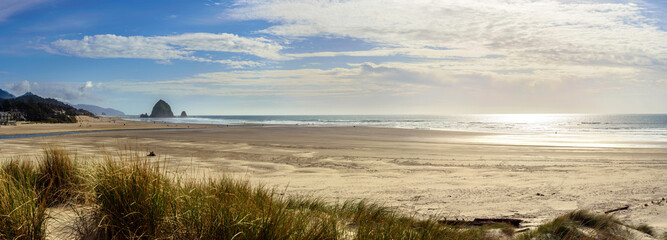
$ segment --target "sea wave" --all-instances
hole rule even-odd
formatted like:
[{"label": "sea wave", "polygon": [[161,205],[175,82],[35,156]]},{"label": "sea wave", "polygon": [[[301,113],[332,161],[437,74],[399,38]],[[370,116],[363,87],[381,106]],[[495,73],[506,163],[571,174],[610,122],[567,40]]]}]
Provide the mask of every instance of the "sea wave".
[{"label": "sea wave", "polygon": [[501,115],[457,115],[441,116],[419,115],[287,115],[265,116],[258,115],[250,116],[191,116],[184,118],[169,118],[151,119],[131,118],[127,120],[140,121],[156,121],[172,123],[205,124],[237,125],[244,124],[277,124],[323,126],[362,126],[417,129],[493,132],[497,133],[531,135],[549,137],[556,134],[574,136],[573,138],[588,139],[615,139],[636,141],[667,142],[667,115],[613,115],[531,114],[505,114]]}]

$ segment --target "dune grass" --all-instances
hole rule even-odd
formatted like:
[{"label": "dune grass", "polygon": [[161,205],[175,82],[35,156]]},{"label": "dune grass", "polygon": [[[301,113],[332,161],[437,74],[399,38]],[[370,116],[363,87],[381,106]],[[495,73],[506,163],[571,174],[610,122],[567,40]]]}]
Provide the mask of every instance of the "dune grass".
[{"label": "dune grass", "polygon": [[640,225],[632,226],[628,226],[630,227],[644,233],[649,234],[647,235],[655,236],[655,230],[650,226],[646,224],[638,224]]},{"label": "dune grass", "polygon": [[170,223],[175,231],[176,239],[337,239],[337,219],[324,213],[299,209],[290,209],[278,199],[274,198],[273,192],[261,187],[253,188],[246,182],[224,177],[222,179],[212,180],[196,183],[186,183],[176,188],[179,198],[174,206],[175,214]]},{"label": "dune grass", "polygon": [[600,214],[596,214],[586,210],[577,210],[559,217],[546,224],[541,225],[536,229],[519,236],[519,239],[561,239],[565,240],[592,239],[604,239],[608,240],[619,239],[627,239],[628,234],[627,229],[622,228],[623,224],[611,215]]},{"label": "dune grass", "polygon": [[101,223],[91,233],[81,234],[102,239],[323,239],[484,239],[484,232],[479,229],[467,229],[443,225],[433,220],[419,220],[401,215],[388,208],[363,201],[357,202],[348,201],[340,204],[329,204],[319,199],[307,197],[279,197],[273,190],[259,186],[253,187],[246,181],[225,177],[195,181],[184,181],[178,178],[170,177],[156,164],[149,163],[144,157],[130,154],[120,154],[116,157],[107,157],[104,163],[98,168],[93,189],[95,197],[94,221]]},{"label": "dune grass", "polygon": [[46,218],[45,212],[46,208],[41,199],[36,187],[37,181],[37,174],[31,164],[22,161],[12,160],[7,164],[3,165],[0,170],[0,239],[43,239],[45,234],[45,227],[44,225]]},{"label": "dune grass", "polygon": [[83,191],[81,188],[82,184],[82,175],[77,167],[77,162],[65,148],[56,146],[45,146],[43,154],[38,164],[38,170],[37,187],[48,206],[53,206],[59,204],[65,203],[70,200],[76,200]]},{"label": "dune grass", "polygon": [[[390,208],[365,201],[348,201],[332,204],[315,197],[282,197],[273,190],[262,186],[251,186],[250,182],[225,176],[203,180],[186,180],[167,173],[156,163],[130,149],[118,152],[115,156],[105,152],[103,161],[85,168],[80,167],[78,161],[63,148],[47,147],[35,167],[28,161],[12,160],[0,167],[0,239],[45,239],[45,207],[65,203],[85,204],[87,210],[81,213],[77,223],[78,239],[317,239],[496,239],[500,238],[535,239],[625,239],[626,232],[619,221],[611,216],[584,211],[575,211],[559,217],[531,231],[515,236],[512,226],[502,224],[491,226],[476,227],[443,225],[434,219],[423,220],[401,214]],[[637,229],[652,230],[647,226],[638,226]],[[490,229],[495,229],[495,234],[490,234]]]},{"label": "dune grass", "polygon": [[46,208],[74,199],[79,191],[80,175],[75,166],[75,162],[64,148],[53,146],[46,146],[44,150],[44,155],[40,158],[36,168],[31,162],[24,159],[13,159],[0,166],[0,239],[43,239],[45,236]]}]

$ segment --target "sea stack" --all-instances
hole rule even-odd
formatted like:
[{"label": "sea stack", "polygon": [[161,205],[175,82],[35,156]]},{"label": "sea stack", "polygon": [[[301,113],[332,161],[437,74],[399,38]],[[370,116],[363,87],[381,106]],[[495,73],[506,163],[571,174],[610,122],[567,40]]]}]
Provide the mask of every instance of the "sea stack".
[{"label": "sea stack", "polygon": [[152,112],[150,116],[152,118],[159,118],[174,117],[173,113],[170,106],[164,101],[160,99],[154,106],[152,110]]},{"label": "sea stack", "polygon": [[182,111],[180,115],[181,118],[183,118],[187,117],[187,115],[185,111]]}]

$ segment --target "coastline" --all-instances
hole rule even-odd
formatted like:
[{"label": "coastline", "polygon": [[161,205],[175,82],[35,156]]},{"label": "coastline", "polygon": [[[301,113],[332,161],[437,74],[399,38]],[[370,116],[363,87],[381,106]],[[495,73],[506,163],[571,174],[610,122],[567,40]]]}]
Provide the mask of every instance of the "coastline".
[{"label": "coastline", "polygon": [[[509,217],[522,219],[532,226],[574,209],[589,209],[602,212],[629,204],[629,210],[617,212],[615,216],[633,223],[647,223],[660,232],[667,230],[667,203],[659,200],[666,197],[667,181],[663,176],[667,168],[667,148],[583,147],[510,145],[474,142],[476,138],[488,136],[487,133],[358,127],[325,127],[285,126],[233,128],[189,124],[193,129],[184,130],[101,132],[34,138],[1,140],[0,162],[12,156],[35,156],[41,153],[43,144],[59,144],[75,152],[82,160],[94,156],[104,148],[114,151],[122,148],[121,144],[136,144],[144,151],[154,151],[167,170],[196,178],[228,174],[273,187],[280,193],[291,195],[312,195],[332,202],[364,198],[394,207],[407,214],[423,217],[437,216],[450,218]],[[152,129],[184,127],[178,124],[132,122],[109,118],[102,118],[100,122],[90,122],[89,130],[130,129]],[[35,125],[17,126],[13,132],[61,132],[79,128],[77,124]],[[0,132],[4,135],[7,129],[3,126]]]},{"label": "coastline", "polygon": [[126,121],[119,117],[105,117],[95,118],[84,116],[77,116],[78,123],[30,123],[20,122],[15,126],[0,126],[0,136],[15,135],[40,134],[49,133],[74,132],[98,131],[111,130],[132,130],[155,129],[178,128],[200,128],[215,127],[215,125],[178,124],[162,123],[153,123],[130,121]]},{"label": "coastline", "polygon": [[5,139],[48,136],[98,132],[119,131],[166,130],[204,129],[225,128],[262,127],[330,127],[337,128],[356,127],[382,129],[395,129],[438,132],[476,135],[475,139],[466,139],[477,144],[503,145],[514,146],[578,147],[627,148],[667,148],[667,140],[663,137],[656,139],[652,136],[648,140],[644,134],[640,137],[626,134],[621,135],[570,133],[564,133],[525,132],[521,131],[515,132],[472,129],[427,128],[374,125],[369,125],[361,123],[352,125],[348,124],[323,124],[304,122],[306,123],[287,123],[237,122],[225,124],[221,123],[185,122],[174,122],[174,118],[153,118],[148,121],[139,118],[129,119],[125,117],[103,117],[95,118],[84,116],[78,116],[79,123],[20,123],[16,126],[1,126],[0,131],[0,139]]}]

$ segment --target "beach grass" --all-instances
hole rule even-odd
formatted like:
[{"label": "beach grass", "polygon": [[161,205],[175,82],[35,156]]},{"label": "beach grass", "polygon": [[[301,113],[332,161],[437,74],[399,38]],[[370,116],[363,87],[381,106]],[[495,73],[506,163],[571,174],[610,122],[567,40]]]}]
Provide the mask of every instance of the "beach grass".
[{"label": "beach grass", "polygon": [[36,188],[37,180],[37,174],[33,166],[27,162],[16,160],[12,160],[8,163],[3,165],[0,170],[0,239],[43,239],[45,235],[46,208]]},{"label": "beach grass", "polygon": [[[247,181],[225,176],[217,178],[186,180],[179,176],[168,173],[155,161],[130,148],[113,155],[107,152],[102,154],[103,160],[86,168],[81,167],[76,158],[63,148],[47,146],[35,167],[28,161],[12,160],[0,166],[0,239],[45,239],[46,207],[66,203],[73,203],[86,206],[74,224],[78,235],[71,238],[80,239],[328,239],[581,239],[625,239],[627,230],[621,222],[612,216],[580,210],[566,214],[525,233],[515,235],[513,226],[501,224],[477,227],[461,225],[455,226],[443,224],[434,219],[420,219],[400,213],[391,208],[367,201],[346,201],[339,203],[330,203],[320,198],[309,196],[296,196],[286,197],[273,189],[262,186],[253,186]],[[648,225],[641,225],[633,228],[646,232],[653,231]]]},{"label": "beach grass", "polygon": [[337,223],[335,218],[322,212],[310,211],[304,209],[290,208],[279,199],[275,198],[273,191],[261,187],[253,188],[247,182],[224,177],[220,179],[183,184],[177,188],[179,198],[177,202],[175,217],[171,223],[179,239],[337,239]]},{"label": "beach grass", "polygon": [[565,240],[590,239],[605,239],[609,240],[616,239],[627,239],[628,235],[628,231],[624,228],[622,223],[611,215],[602,214],[598,214],[585,210],[577,210],[556,218],[550,222],[542,225],[536,229],[520,235],[519,239],[561,239]]},{"label": "beach grass", "polygon": [[102,235],[109,239],[135,239],[144,238],[151,239],[157,237],[163,227],[162,223],[166,220],[167,215],[171,210],[174,198],[172,187],[168,180],[154,168],[150,167],[147,162],[140,163],[122,164],[108,160],[98,168],[96,183],[93,189],[95,197],[94,201],[100,222],[100,229],[104,231]]},{"label": "beach grass", "polygon": [[388,208],[363,201],[357,202],[348,201],[341,204],[328,204],[319,199],[302,197],[286,198],[278,197],[274,190],[260,186],[252,187],[249,182],[224,176],[220,178],[197,181],[183,181],[179,179],[167,177],[158,165],[150,164],[147,160],[138,158],[127,161],[108,160],[99,168],[96,183],[94,188],[96,209],[93,215],[100,224],[94,235],[100,239],[152,239],[161,238],[184,239],[444,239],[481,239],[484,233],[475,229],[467,230],[450,227],[428,220],[420,220],[402,216]]},{"label": "beach grass", "polygon": [[655,236],[655,232],[654,228],[646,224],[640,224],[638,225],[632,226],[628,226],[630,227],[644,233],[649,234],[647,235]]},{"label": "beach grass", "polygon": [[177,177],[170,177],[156,164],[141,156],[124,151],[116,156],[106,155],[104,163],[98,167],[93,190],[95,198],[92,221],[99,222],[93,233],[87,232],[81,234],[102,239],[158,239],[162,238],[179,239],[449,239],[482,239],[485,233],[477,228],[467,229],[443,225],[434,220],[420,220],[402,215],[389,208],[364,201],[348,201],[338,204],[331,204],[314,197],[282,197],[273,190],[260,186],[251,186],[250,182],[225,176],[203,180],[186,181]]},{"label": "beach grass", "polygon": [[41,194],[48,206],[53,206],[59,204],[65,203],[70,200],[76,200],[84,191],[82,188],[83,181],[81,172],[77,167],[76,157],[73,157],[65,148],[53,145],[44,147],[43,155],[38,163],[37,171],[38,173],[37,186]]}]

